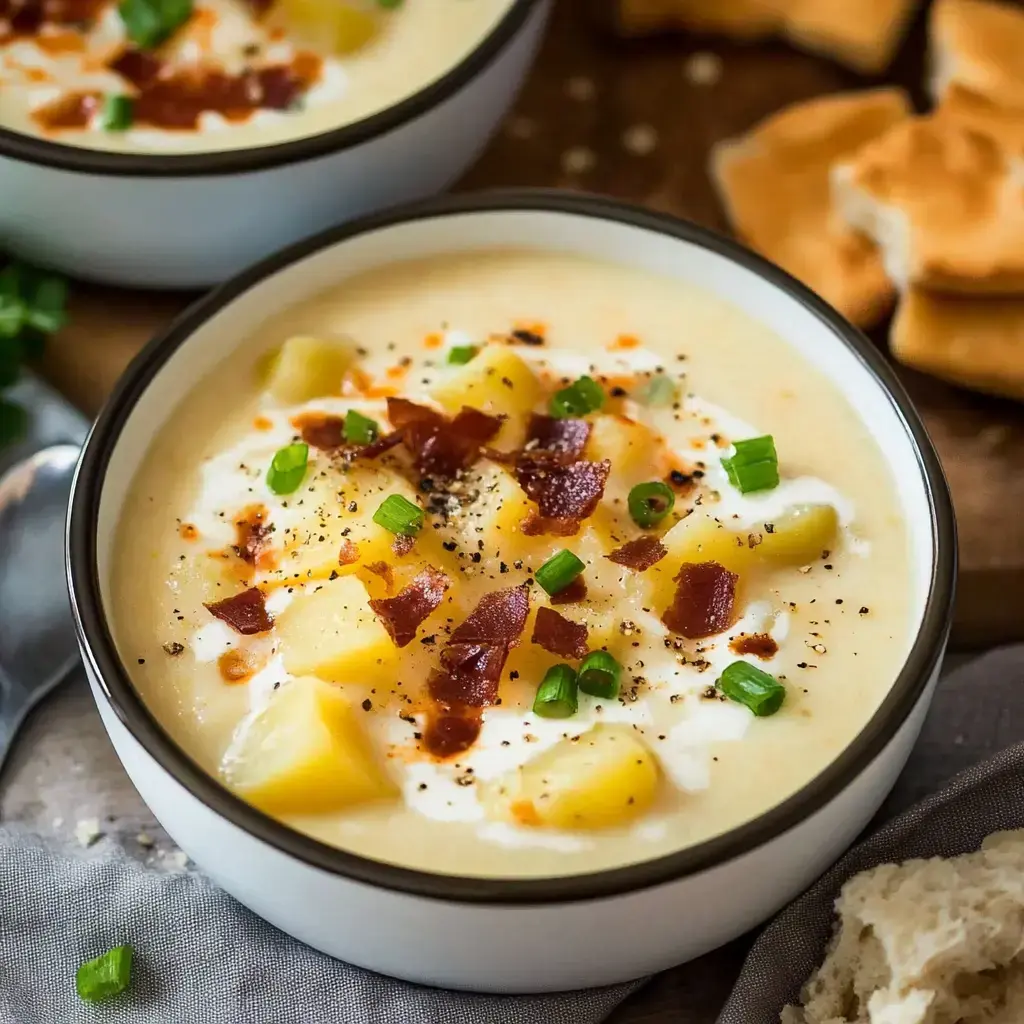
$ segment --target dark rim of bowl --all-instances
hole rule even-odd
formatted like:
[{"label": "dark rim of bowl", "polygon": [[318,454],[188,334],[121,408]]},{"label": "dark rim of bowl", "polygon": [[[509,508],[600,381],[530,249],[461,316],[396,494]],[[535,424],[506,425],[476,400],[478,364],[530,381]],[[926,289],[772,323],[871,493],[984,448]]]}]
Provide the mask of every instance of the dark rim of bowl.
[{"label": "dark rim of bowl", "polygon": [[[443,197],[376,214],[305,240],[259,263],[196,302],[142,350],[122,378],[90,433],[76,476],[68,523],[68,579],[80,641],[98,685],[121,722],[161,768],[203,803],[246,833],[315,868],[369,885],[435,899],[469,903],[512,904],[552,903],[604,898],[670,882],[713,868],[754,850],[802,822],[838,795],[882,752],[918,702],[936,668],[950,628],[956,568],[955,522],[947,485],[934,448],[894,371],[870,342],[813,293],[783,271],[735,243],[698,226],[601,197],[541,190],[516,190]],[[930,504],[929,528],[932,540],[931,580],[921,627],[893,687],[864,728],[832,763],[794,794],[756,818],[712,839],[655,859],[604,871],[555,877],[496,879],[435,874],[373,860],[323,844],[255,810],[198,766],[170,737],[141,700],[115,647],[102,607],[97,560],[97,535],[100,500],[106,468],[133,407],[167,361],[201,324],[276,272],[318,251],[374,230],[423,219],[513,211],[545,212],[614,221],[695,244],[754,272],[799,302],[840,342],[853,351],[875,383],[885,391],[914,446]],[[924,529],[925,523],[911,523],[910,529]]]},{"label": "dark rim of bowl", "polygon": [[438,106],[473,81],[516,37],[530,15],[544,0],[513,0],[507,12],[475,48],[439,78],[395,104],[358,121],[328,131],[277,144],[205,153],[179,154],[151,153],[122,153],[73,146],[0,127],[0,156],[70,172],[119,177],[167,178],[172,177],[207,177],[256,172],[314,159],[350,149],[395,130]]}]

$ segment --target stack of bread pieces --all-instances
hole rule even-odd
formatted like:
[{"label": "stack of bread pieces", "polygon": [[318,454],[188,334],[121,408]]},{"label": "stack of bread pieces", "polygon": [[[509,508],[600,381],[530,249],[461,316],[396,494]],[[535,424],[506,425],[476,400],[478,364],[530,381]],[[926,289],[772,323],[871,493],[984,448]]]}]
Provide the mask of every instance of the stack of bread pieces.
[{"label": "stack of bread pieces", "polygon": [[910,367],[976,389],[1024,399],[1024,7],[991,0],[936,0],[929,13],[930,91],[935,105],[928,114],[915,115],[903,90],[883,88],[824,96],[775,113],[743,137],[719,143],[711,155],[711,172],[737,236],[812,288],[859,327],[875,327],[896,305],[889,338],[893,357]]}]

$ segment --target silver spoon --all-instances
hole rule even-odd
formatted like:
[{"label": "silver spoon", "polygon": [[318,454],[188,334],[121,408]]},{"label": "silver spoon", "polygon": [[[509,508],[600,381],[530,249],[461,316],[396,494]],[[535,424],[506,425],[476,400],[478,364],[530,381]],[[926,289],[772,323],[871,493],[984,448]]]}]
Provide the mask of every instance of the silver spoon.
[{"label": "silver spoon", "polygon": [[80,658],[64,580],[64,530],[72,480],[80,449],[73,444],[59,444],[44,448],[13,466],[0,479],[0,772],[9,753],[16,734],[29,711],[71,673]]}]

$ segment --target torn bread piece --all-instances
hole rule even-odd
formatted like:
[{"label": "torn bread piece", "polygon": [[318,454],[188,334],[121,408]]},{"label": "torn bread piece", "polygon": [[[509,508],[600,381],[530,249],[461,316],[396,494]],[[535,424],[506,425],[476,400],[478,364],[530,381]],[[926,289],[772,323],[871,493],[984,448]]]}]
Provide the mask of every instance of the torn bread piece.
[{"label": "torn bread piece", "polygon": [[745,242],[805,283],[854,323],[865,328],[877,323],[889,310],[896,296],[875,246],[836,218],[831,207],[828,172],[835,161],[851,155],[912,113],[907,95],[896,87],[875,90],[831,95],[795,105],[769,117],[745,136],[718,144],[712,152],[711,173],[735,231]]},{"label": "torn bread piece", "polygon": [[959,124],[988,136],[997,142],[1010,155],[1024,155],[1024,108],[1013,108],[999,104],[958,84],[952,84],[945,90],[940,103],[934,112],[937,118],[947,118]]},{"label": "torn bread piece", "polygon": [[1024,108],[1024,10],[1021,6],[989,0],[936,0],[929,14],[929,53],[931,68],[931,91],[936,102],[942,101],[952,86],[958,86],[995,104],[1011,108]]},{"label": "torn bread piece", "polygon": [[894,358],[904,365],[961,386],[1013,398],[1024,399],[1024,298],[979,298],[944,295],[912,289],[902,297],[890,330],[890,349]]},{"label": "torn bread piece", "polygon": [[1024,832],[990,835],[979,851],[957,857],[909,860],[901,864],[886,864],[858,874],[845,884],[835,905],[839,923],[825,960],[804,988],[801,1007],[787,1007],[780,1016],[784,1024],[950,1024],[1016,1024],[1024,1019],[1024,929]]},{"label": "torn bread piece", "polygon": [[946,118],[932,115],[901,122],[867,145],[852,159],[837,164],[832,170],[832,193],[835,206],[849,226],[862,232],[879,244],[888,275],[902,289],[912,285],[940,291],[975,294],[1024,294],[1024,192],[1020,163],[989,137]]}]

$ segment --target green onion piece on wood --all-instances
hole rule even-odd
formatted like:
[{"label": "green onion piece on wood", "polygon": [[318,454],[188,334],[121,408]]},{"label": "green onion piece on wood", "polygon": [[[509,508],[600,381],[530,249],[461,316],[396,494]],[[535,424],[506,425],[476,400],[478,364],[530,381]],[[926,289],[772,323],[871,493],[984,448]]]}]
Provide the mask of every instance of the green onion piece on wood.
[{"label": "green onion piece on wood", "polygon": [[536,581],[548,595],[553,596],[566,588],[585,569],[585,563],[568,549],[564,549],[550,558],[537,569],[535,575]]},{"label": "green onion piece on wood", "polygon": [[379,435],[379,425],[371,418],[365,416],[355,410],[349,410],[346,414],[343,426],[343,435],[345,440],[354,444],[369,444],[375,441]]},{"label": "green onion piece on wood", "polygon": [[293,493],[301,484],[306,473],[308,462],[308,446],[304,443],[296,443],[283,447],[277,451],[268,470],[266,478],[267,486],[274,494],[283,495]]},{"label": "green onion piece on wood", "polygon": [[106,97],[104,103],[101,114],[101,126],[104,130],[113,132],[126,130],[133,124],[134,110],[134,101],[132,97],[124,94],[111,94]]},{"label": "green onion piece on wood", "polygon": [[620,685],[621,667],[614,657],[605,651],[599,650],[588,653],[581,663],[578,674],[578,686],[581,691],[595,697],[610,699],[617,697]]},{"label": "green onion piece on wood", "polygon": [[534,713],[544,718],[567,718],[575,714],[578,708],[577,676],[574,670],[567,664],[557,664],[548,669],[537,691],[533,706]]},{"label": "green onion piece on wood", "polygon": [[659,481],[653,481],[636,485],[630,490],[627,500],[628,509],[633,520],[642,528],[650,528],[661,522],[673,509],[675,502],[675,495],[669,486]]},{"label": "green onion piece on wood", "polygon": [[448,352],[447,361],[449,365],[464,365],[472,360],[479,353],[479,347],[472,345],[465,345],[452,347]]},{"label": "green onion piece on wood", "polygon": [[97,1002],[113,998],[126,990],[130,983],[132,960],[132,948],[126,944],[114,948],[100,956],[81,965],[76,972],[76,990],[81,999],[91,1002]]},{"label": "green onion piece on wood", "polygon": [[140,48],[146,50],[156,48],[188,21],[193,12],[193,0],[121,0],[118,6],[118,12],[129,40]]},{"label": "green onion piece on wood", "polygon": [[772,489],[779,484],[778,460],[772,435],[765,435],[757,438],[738,441],[734,444],[735,454],[730,457],[724,457],[721,461],[731,483],[742,493]]},{"label": "green onion piece on wood", "polygon": [[396,535],[415,536],[423,526],[424,518],[424,510],[399,494],[391,494],[384,500],[372,517],[375,523]]},{"label": "green onion piece on wood", "polygon": [[599,384],[589,376],[582,376],[572,384],[560,390],[552,397],[549,410],[551,415],[556,418],[569,418],[580,417],[600,409],[605,401],[605,393]]},{"label": "green onion piece on wood", "polygon": [[724,669],[716,684],[726,697],[748,707],[756,716],[763,717],[775,714],[783,704],[786,692],[785,687],[772,676],[747,662],[741,660],[732,663]]}]

